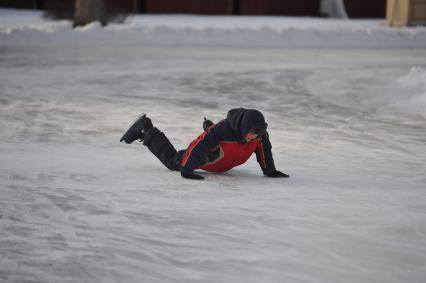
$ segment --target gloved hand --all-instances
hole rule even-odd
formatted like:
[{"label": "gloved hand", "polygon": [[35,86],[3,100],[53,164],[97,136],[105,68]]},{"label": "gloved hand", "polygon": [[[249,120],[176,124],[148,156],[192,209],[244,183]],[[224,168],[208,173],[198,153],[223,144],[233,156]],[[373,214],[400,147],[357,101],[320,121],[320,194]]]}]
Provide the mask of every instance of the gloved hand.
[{"label": "gloved hand", "polygon": [[264,174],[268,177],[280,178],[282,177],[287,178],[290,176],[280,171],[276,170],[273,171],[269,172],[270,173],[266,173]]},{"label": "gloved hand", "polygon": [[181,176],[187,179],[200,180],[204,179],[205,178],[201,176],[193,173],[194,172],[181,172]]}]

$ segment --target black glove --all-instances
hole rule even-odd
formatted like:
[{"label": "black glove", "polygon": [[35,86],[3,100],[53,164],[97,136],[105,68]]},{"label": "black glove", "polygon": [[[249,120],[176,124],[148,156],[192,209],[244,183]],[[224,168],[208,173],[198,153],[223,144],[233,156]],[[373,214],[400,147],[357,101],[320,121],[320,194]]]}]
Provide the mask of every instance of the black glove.
[{"label": "black glove", "polygon": [[205,178],[201,176],[193,173],[194,172],[181,172],[181,176],[184,178],[196,180],[201,180]]},{"label": "black glove", "polygon": [[269,177],[279,178],[283,177],[287,178],[290,176],[280,171],[276,170],[273,171],[269,172],[270,173],[265,173],[266,176]]}]

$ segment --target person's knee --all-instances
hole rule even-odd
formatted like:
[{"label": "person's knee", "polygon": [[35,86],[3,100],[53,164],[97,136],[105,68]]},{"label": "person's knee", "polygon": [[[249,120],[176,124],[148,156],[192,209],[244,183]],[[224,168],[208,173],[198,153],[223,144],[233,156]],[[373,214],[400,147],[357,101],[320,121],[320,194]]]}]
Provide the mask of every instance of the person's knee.
[{"label": "person's knee", "polygon": [[178,151],[173,159],[173,161],[169,169],[173,171],[180,171],[181,167],[181,164],[183,156],[185,151],[183,150],[179,150],[181,151]]}]

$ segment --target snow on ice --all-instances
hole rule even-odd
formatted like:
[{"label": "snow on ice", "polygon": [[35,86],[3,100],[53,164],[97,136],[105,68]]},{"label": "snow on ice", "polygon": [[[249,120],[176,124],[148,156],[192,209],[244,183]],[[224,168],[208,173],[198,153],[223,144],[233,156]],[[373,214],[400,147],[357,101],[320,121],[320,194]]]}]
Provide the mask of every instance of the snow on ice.
[{"label": "snow on ice", "polygon": [[[96,23],[73,31],[69,22],[55,22],[42,19],[40,13],[0,9],[0,282],[372,282],[423,282],[425,277],[426,247],[426,28],[390,28],[382,26],[378,20],[355,21],[301,18],[255,17],[136,16],[122,24],[102,28]],[[183,179],[178,173],[168,171],[142,144],[122,145],[118,140],[131,121],[141,112],[146,112],[178,148],[185,148],[200,132],[204,116],[218,122],[231,107],[257,107],[267,118],[277,168],[291,175],[289,180],[263,178],[254,157],[247,163],[224,174],[203,174],[207,180],[200,182]]]},{"label": "snow on ice", "polygon": [[426,27],[406,28],[392,28],[384,25],[384,20],[357,20],[284,17],[251,17],[168,15],[149,15],[130,17],[125,24],[110,24],[103,30],[98,23],[93,23],[83,27],[73,30],[71,22],[63,21],[55,22],[42,20],[42,13],[30,12],[24,12],[13,10],[0,10],[0,39],[4,42],[9,42],[16,45],[35,44],[43,44],[49,41],[51,45],[55,44],[68,45],[93,45],[102,44],[110,46],[135,46],[139,47],[150,46],[174,47],[178,46],[203,47],[236,47],[293,48],[297,47],[344,48],[374,48],[381,47],[388,48],[407,47],[426,48]]}]

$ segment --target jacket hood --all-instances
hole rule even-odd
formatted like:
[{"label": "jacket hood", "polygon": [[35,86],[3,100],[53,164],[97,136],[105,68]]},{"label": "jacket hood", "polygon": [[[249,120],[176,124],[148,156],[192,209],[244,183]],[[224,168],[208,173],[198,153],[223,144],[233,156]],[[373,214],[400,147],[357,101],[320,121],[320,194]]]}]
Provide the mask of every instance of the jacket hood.
[{"label": "jacket hood", "polygon": [[245,137],[256,125],[256,128],[263,128],[266,130],[267,125],[263,115],[260,111],[254,109],[236,108],[238,109],[233,109],[228,112],[226,120],[234,132],[239,138],[243,142]]}]

